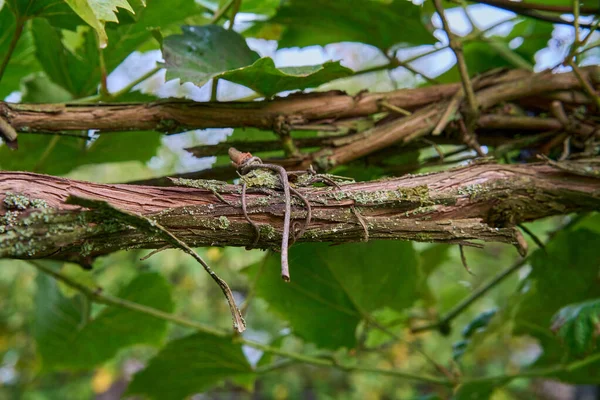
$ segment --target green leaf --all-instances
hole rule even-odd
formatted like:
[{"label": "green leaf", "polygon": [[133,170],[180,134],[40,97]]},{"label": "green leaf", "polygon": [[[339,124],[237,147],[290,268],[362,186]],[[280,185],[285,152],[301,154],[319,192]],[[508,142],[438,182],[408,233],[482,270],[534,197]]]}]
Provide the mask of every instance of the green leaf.
[{"label": "green leaf", "polygon": [[[282,5],[275,16],[265,22],[257,23],[253,31],[274,31],[269,26],[280,26],[284,29],[279,42],[279,48],[292,47],[301,47],[342,42],[357,42],[369,44],[386,51],[398,44],[420,45],[436,43],[434,37],[425,27],[421,21],[421,12],[419,7],[406,0],[394,0],[388,3],[370,0],[289,0]],[[252,31],[246,33],[252,35]]]},{"label": "green leaf", "polygon": [[506,379],[491,379],[481,382],[475,382],[462,384],[458,386],[451,400],[486,400],[490,399],[496,389],[510,381]]},{"label": "green leaf", "polygon": [[22,102],[27,103],[60,103],[72,100],[72,95],[60,86],[54,83],[43,73],[38,73],[23,79],[21,87],[22,95]]},{"label": "green leaf", "polygon": [[[34,47],[31,32],[27,23],[22,34],[18,41],[0,82],[0,100],[4,99],[7,95],[14,91],[19,90],[21,78],[39,70],[39,65],[34,56]],[[0,63],[4,62],[4,58],[8,55],[10,44],[14,36],[16,28],[16,21],[15,17],[8,7],[3,7],[0,11]]]},{"label": "green leaf", "polygon": [[600,328],[600,299],[596,299],[580,303],[568,305],[559,310],[554,316],[552,322],[552,328],[564,342],[567,346],[570,352],[576,355],[580,355],[588,351],[597,347]]},{"label": "green leaf", "polygon": [[[265,15],[269,16],[274,14],[276,10],[280,3],[280,0],[245,0],[241,2],[241,6],[238,12],[245,13],[249,13],[256,14]],[[214,10],[222,8],[229,0],[212,1],[200,0],[200,4],[201,3],[205,4]]]},{"label": "green leaf", "polygon": [[273,59],[266,57],[258,60],[252,65],[223,73],[218,77],[226,80],[246,86],[267,97],[270,97],[280,92],[291,90],[316,87],[332,80],[352,75],[353,71],[351,69],[344,67],[338,62],[328,62],[319,65],[295,67],[288,67],[276,68]]},{"label": "green leaf", "polygon": [[[137,344],[160,345],[165,335],[167,326],[165,321],[130,310],[107,306],[89,322],[85,322],[86,305],[84,296],[78,295],[72,298],[68,298],[61,294],[56,282],[48,276],[40,274],[37,279],[37,291],[35,299],[35,317],[33,329],[38,351],[42,358],[44,369],[88,369],[110,359],[121,349]],[[140,274],[120,292],[119,297],[167,312],[172,312],[173,306],[169,285],[163,277],[155,273]]]},{"label": "green leaf", "polygon": [[600,235],[584,229],[573,231],[564,231],[558,234],[546,247],[546,253],[540,250],[536,251],[531,257],[532,270],[525,281],[515,317],[515,333],[527,333],[544,340],[553,336],[550,328],[552,316],[563,306],[600,296],[600,290],[596,281],[600,264]]},{"label": "green leaf", "polygon": [[550,23],[536,20],[527,19],[516,23],[509,35],[505,39],[505,43],[508,43],[517,38],[522,38],[523,42],[514,51],[532,64],[535,64],[535,54],[540,50],[546,47],[551,39],[554,25]]},{"label": "green leaf", "polygon": [[[122,23],[118,24],[111,23],[107,24],[106,29],[110,45],[103,51],[107,70],[111,71],[115,68],[128,56],[134,51],[144,46],[144,50],[159,49],[159,43],[155,41],[152,35],[152,29],[159,29],[164,36],[178,31],[187,18],[201,15],[203,8],[193,0],[181,0],[159,1],[149,1],[146,7],[134,7],[135,15],[124,12],[118,16]],[[128,23],[124,23],[128,18],[132,20]]]},{"label": "green leaf", "polygon": [[46,20],[37,19],[32,22],[32,30],[36,47],[36,56],[48,76],[56,83],[71,93],[74,98],[83,97],[95,93],[101,76],[95,38],[91,31],[85,34],[82,45],[78,47],[76,55],[64,46],[60,31],[50,25]]},{"label": "green leaf", "polygon": [[114,132],[102,134],[90,146],[86,145],[87,139],[46,135],[38,135],[24,134],[19,136],[19,151],[13,151],[4,146],[0,146],[0,168],[7,170],[26,170],[57,175],[64,175],[79,166],[95,163],[104,163],[130,161],[146,161],[155,155],[160,143],[161,133],[152,131],[142,131],[128,132]]},{"label": "green leaf", "polygon": [[419,271],[417,258],[411,243],[394,241],[374,241],[332,247],[325,244],[303,244],[291,248],[289,256],[291,275],[291,283],[282,282],[280,275],[280,257],[274,254],[267,260],[264,271],[257,283],[257,294],[268,302],[271,309],[289,322],[295,334],[324,348],[352,347],[356,345],[355,331],[358,323],[367,313],[386,307],[396,310],[402,310],[410,306],[416,299],[417,283]]},{"label": "green leaf", "polygon": [[102,134],[93,143],[86,153],[82,154],[78,160],[80,164],[86,164],[116,162],[122,162],[134,160],[141,161],[148,161],[155,155],[157,150],[161,143],[162,133],[154,131],[125,131],[112,133]]},{"label": "green leaf", "polygon": [[7,0],[7,5],[19,19],[26,20],[34,18],[45,18],[54,26],[66,29],[74,30],[76,26],[84,23],[70,8],[65,1],[59,0]]},{"label": "green leaf", "polygon": [[489,323],[492,318],[496,315],[498,309],[488,310],[483,312],[478,315],[473,319],[463,328],[462,333],[463,337],[466,339],[470,338],[475,332],[486,327]]},{"label": "green leaf", "polygon": [[452,247],[451,245],[443,244],[432,244],[426,249],[420,252],[421,263],[421,267],[423,274],[427,276],[435,271],[439,266],[450,258],[449,252]]},{"label": "green leaf", "polygon": [[[600,263],[600,234],[584,229],[573,229],[558,233],[546,247],[546,253],[540,250],[531,255],[531,272],[523,283],[521,291],[513,297],[511,310],[514,320],[513,333],[517,335],[526,334],[538,339],[544,351],[541,357],[534,364],[538,367],[551,366],[565,362],[571,351],[565,347],[560,338],[553,334],[551,326],[553,316],[562,308],[570,304],[583,302],[600,296],[600,288],[597,282]],[[581,383],[592,382],[600,370],[600,360],[582,369],[569,373],[561,373],[560,377],[571,382]]]},{"label": "green leaf", "polygon": [[172,35],[164,38],[163,45],[163,54],[167,71],[166,80],[178,78],[183,82],[192,82],[200,87],[215,76],[223,72],[250,65],[260,57],[247,46],[245,39],[237,33],[215,25],[206,26],[182,26],[182,35]]},{"label": "green leaf", "polygon": [[201,392],[220,383],[226,379],[242,379],[254,374],[243,353],[240,344],[234,344],[231,337],[222,337],[204,333],[197,333],[170,342],[151,360],[146,368],[135,375],[127,390],[126,395],[144,395],[151,399],[183,399],[193,394]]},{"label": "green leaf", "polygon": [[[526,19],[522,19],[513,25],[511,32],[506,36],[492,36],[479,41],[464,43],[463,52],[470,77],[474,76],[496,68],[504,67],[511,68],[522,68],[531,69],[535,62],[535,54],[546,46],[552,37],[553,27],[551,23]],[[450,82],[461,81],[456,65],[436,79],[442,82]],[[522,43],[513,50],[509,45],[514,39],[522,39]]]},{"label": "green leaf", "polygon": [[[122,8],[133,13],[130,3],[131,0],[64,0],[73,10],[80,17],[95,30],[98,36],[99,48],[106,48],[108,41],[107,33],[104,26],[106,22],[118,22],[116,13],[118,8]],[[141,0],[144,5],[146,0]]]}]

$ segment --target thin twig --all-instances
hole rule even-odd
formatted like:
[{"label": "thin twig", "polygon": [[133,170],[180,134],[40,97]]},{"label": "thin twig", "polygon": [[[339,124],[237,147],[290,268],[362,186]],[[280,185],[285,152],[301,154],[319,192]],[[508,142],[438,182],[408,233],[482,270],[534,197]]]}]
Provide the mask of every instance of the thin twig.
[{"label": "thin twig", "polygon": [[250,284],[248,292],[240,308],[242,315],[246,315],[247,310],[250,304],[250,302],[256,293],[256,289],[258,282],[262,275],[265,269],[268,260],[270,257],[271,253],[268,249],[260,263],[258,270],[254,278]]},{"label": "thin twig", "polygon": [[422,332],[430,330],[437,329],[446,334],[450,333],[450,323],[473,303],[513,273],[526,264],[528,258],[522,258],[510,267],[506,269],[499,274],[492,278],[489,282],[482,286],[454,307],[443,317],[434,323],[415,327],[410,330],[414,333]]},{"label": "thin twig", "polygon": [[163,68],[157,65],[156,67],[139,77],[139,78],[135,79],[120,90],[114,93],[109,93],[108,96],[110,101],[114,101],[127,94],[136,86],[141,83],[145,81],[153,76]]},{"label": "thin twig", "polygon": [[535,242],[538,247],[545,251],[545,245],[537,236],[537,235],[526,226],[523,224],[518,224],[517,226],[524,232]]},{"label": "thin twig", "polygon": [[[571,23],[561,18],[560,15],[554,15],[540,12],[537,10],[547,11],[547,7],[554,7],[549,5],[545,5],[541,3],[534,3],[520,2],[509,0],[474,0],[479,3],[491,5],[498,8],[513,12],[520,15],[543,21],[566,25],[571,25]],[[571,12],[571,7],[561,7],[561,13],[567,13]],[[580,26],[583,27],[590,28],[591,24],[585,24],[581,23]],[[596,11],[590,12],[595,14]]]},{"label": "thin twig", "polygon": [[73,204],[92,209],[98,209],[105,212],[118,219],[142,230],[153,233],[161,237],[171,245],[182,250],[191,256],[203,266],[206,271],[211,277],[220,287],[228,302],[232,316],[234,330],[241,333],[245,330],[245,322],[237,306],[232,292],[227,283],[219,277],[201,257],[196,252],[170,232],[155,221],[140,215],[135,214],[118,209],[103,201],[94,200],[73,196],[69,196],[66,201],[67,204]]},{"label": "thin twig", "polygon": [[219,78],[217,77],[212,78],[211,93],[210,101],[213,102],[217,102],[218,100],[218,88]]},{"label": "thin twig", "polygon": [[443,132],[450,121],[456,118],[456,114],[461,103],[464,97],[464,89],[460,87],[450,101],[448,105],[437,124],[432,132],[432,135],[435,136],[439,135]]},{"label": "thin twig", "polygon": [[230,24],[228,28],[228,30],[233,30],[234,25],[236,16],[237,15],[239,11],[241,6],[242,0],[234,0],[232,11],[230,18]]},{"label": "thin twig", "polygon": [[101,76],[100,77],[100,84],[99,95],[102,100],[108,99],[110,95],[108,89],[108,82],[107,84],[108,73],[105,61],[104,52],[102,48],[97,49],[99,53],[98,55],[100,71]]},{"label": "thin twig", "polygon": [[10,148],[14,150],[18,147],[17,142],[18,135],[16,131],[5,119],[1,114],[0,116],[0,138],[4,139],[7,144]]},{"label": "thin twig", "polygon": [[474,276],[475,274],[472,272],[467,263],[466,256],[464,251],[464,247],[463,245],[459,245],[459,246],[461,261],[465,269],[470,275]]},{"label": "thin twig", "polygon": [[13,54],[17,44],[23,32],[24,27],[26,21],[21,18],[17,18],[16,22],[15,31],[12,38],[7,51],[5,54],[1,64],[0,65],[0,83],[5,72],[9,62]]},{"label": "thin twig", "polygon": [[582,74],[581,71],[574,62],[570,61],[569,64],[572,68],[577,78],[581,84],[583,89],[588,95],[596,104],[597,108],[600,109],[600,96],[598,95],[593,87]]},{"label": "thin twig", "polygon": [[[573,5],[573,12],[574,20],[573,22],[575,38],[574,41],[574,46],[578,47],[581,44],[580,37],[579,27],[580,21],[579,22],[580,16],[580,7],[579,0],[574,0],[572,1]],[[572,61],[574,60],[569,60]]]},{"label": "thin twig", "polygon": [[241,202],[242,210],[243,214],[245,218],[251,225],[255,231],[255,239],[250,248],[255,248],[260,238],[260,228],[249,216],[247,212],[246,197],[246,192],[247,186],[245,182],[242,182]]},{"label": "thin twig", "polygon": [[210,21],[210,24],[216,24],[225,14],[231,7],[236,0],[229,0],[222,8],[216,11]]},{"label": "thin twig", "polygon": [[140,261],[144,261],[148,259],[154,255],[165,250],[172,248],[170,245],[166,245],[162,247],[154,250],[152,251],[148,254],[147,255],[140,258]]},{"label": "thin twig", "polygon": [[284,281],[289,282],[290,280],[288,258],[288,254],[290,227],[291,209],[290,187],[287,172],[283,167],[273,164],[264,164],[260,158],[254,157],[249,153],[242,153],[234,148],[230,148],[229,153],[231,160],[242,176],[253,170],[258,169],[267,169],[277,173],[284,192],[285,205],[284,218],[284,225],[282,234],[281,255],[281,274]]},{"label": "thin twig", "polygon": [[310,224],[312,219],[312,209],[310,203],[307,198],[294,188],[290,186],[290,192],[301,200],[304,204],[306,208],[307,212],[304,223],[303,223],[302,227],[298,232],[294,234],[294,242],[302,237]]},{"label": "thin twig", "polygon": [[379,102],[380,106],[381,106],[397,113],[405,116],[409,116],[413,114],[409,111],[397,106],[391,104],[384,100],[383,100]]},{"label": "thin twig", "polygon": [[367,242],[369,241],[369,232],[368,225],[364,218],[358,211],[355,206],[351,206],[351,209],[353,213],[356,217],[363,229],[364,233],[364,241]]},{"label": "thin twig", "polygon": [[37,269],[72,288],[77,290],[97,303],[109,305],[134,311],[148,315],[180,325],[192,328],[200,332],[223,337],[229,336],[227,333],[205,325],[150,307],[106,294],[103,290],[92,289],[78,282],[64,274],[43,264],[36,260],[28,260],[28,262]]},{"label": "thin twig", "polygon": [[[160,310],[137,303],[109,295],[99,290],[93,290],[79,283],[67,276],[35,261],[29,261],[34,267],[86,295],[98,303],[122,308],[141,313],[182,326],[191,328],[204,333],[225,338],[230,337],[228,333],[199,323],[189,319],[164,312]],[[335,368],[345,371],[369,373],[373,373],[391,376],[401,379],[405,379],[443,386],[453,386],[453,381],[442,379],[421,374],[412,374],[390,369],[385,369],[355,366],[344,366],[331,360],[284,350],[247,339],[240,336],[232,337],[232,342],[249,346],[256,349],[300,362],[317,366]]]},{"label": "thin twig", "polygon": [[445,16],[444,10],[441,3],[441,0],[434,0],[435,7],[442,21],[442,25],[448,37],[450,47],[451,47],[457,59],[457,63],[463,86],[463,89],[466,95],[467,101],[469,105],[470,111],[473,116],[476,116],[478,112],[478,103],[470,80],[466,63],[462,49],[462,44],[458,41],[456,39]]}]

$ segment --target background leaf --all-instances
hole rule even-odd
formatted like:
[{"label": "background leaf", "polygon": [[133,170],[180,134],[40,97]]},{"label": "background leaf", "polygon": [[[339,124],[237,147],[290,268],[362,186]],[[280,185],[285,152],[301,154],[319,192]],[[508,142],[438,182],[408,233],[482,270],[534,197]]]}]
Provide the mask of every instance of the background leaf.
[{"label": "background leaf", "polygon": [[135,15],[121,8],[118,16],[121,23],[107,23],[106,30],[110,45],[103,51],[108,71],[112,71],[128,56],[135,50],[146,49],[159,49],[159,44],[152,38],[151,29],[160,29],[161,34],[166,35],[179,32],[180,28],[187,18],[197,18],[201,15],[204,9],[193,0],[174,0],[166,1],[154,0],[148,2],[146,6],[132,4]]},{"label": "background leaf", "polygon": [[[28,25],[26,25],[6,68],[0,86],[0,100],[3,99],[12,92],[19,89],[21,79],[30,74],[40,69],[40,67],[34,55],[34,46],[32,37]],[[15,17],[8,7],[4,6],[0,11],[0,63],[3,60],[9,49],[10,43],[14,36],[16,27],[16,21]]]},{"label": "background leaf", "polygon": [[16,17],[24,20],[28,20],[34,18],[45,18],[54,26],[66,29],[74,30],[79,25],[84,23],[63,0],[6,0],[8,7],[12,10]]},{"label": "background leaf", "polygon": [[215,25],[205,26],[186,26],[182,27],[183,34],[165,37],[163,43],[163,55],[167,72],[167,80],[178,78],[183,82],[192,82],[200,87],[213,77],[222,72],[250,65],[259,58],[258,54],[251,50],[247,45],[243,37],[237,33]]},{"label": "background leaf", "polygon": [[[408,1],[402,0],[394,0],[387,4],[378,1],[368,0],[340,0],[336,1],[322,0],[292,0],[283,3],[275,16],[265,22],[256,24],[255,32],[268,30],[266,26],[272,25],[284,27],[279,42],[279,47],[301,47],[342,42],[359,42],[369,44],[386,51],[395,45],[404,44],[433,44],[435,41],[433,36],[420,21],[420,8]],[[252,31],[246,33],[252,35]]]},{"label": "background leaf", "polygon": [[82,97],[94,94],[97,90],[100,77],[100,70],[97,45],[92,30],[84,34],[82,45],[78,47],[77,53],[73,53],[63,45],[60,31],[50,25],[47,21],[40,19],[35,19],[32,25],[32,30],[36,47],[36,56],[47,75],[54,82],[70,92],[74,98]]},{"label": "background leaf", "polygon": [[200,332],[170,342],[151,360],[146,368],[135,375],[127,390],[127,395],[142,394],[151,399],[183,399],[192,394],[201,392],[220,383],[227,378],[241,378],[253,376],[253,372],[241,349],[241,345],[233,343],[231,337],[222,337]]},{"label": "background leaf", "polygon": [[[517,335],[527,334],[538,339],[543,348],[543,355],[536,361],[535,366],[554,365],[565,361],[565,356],[569,356],[569,350],[551,330],[552,318],[566,304],[577,303],[600,297],[600,288],[597,283],[600,264],[600,236],[586,229],[577,229],[569,231],[561,231],[546,247],[546,253],[538,249],[531,257],[531,272],[522,285],[522,290],[514,297],[512,309],[514,326],[513,333]],[[559,375],[564,379],[574,382],[584,382],[597,375],[600,367],[600,360],[583,370],[578,370],[570,374],[566,373]]]},{"label": "background leaf", "polygon": [[580,355],[588,351],[597,347],[598,337],[600,334],[600,299],[596,299],[585,302],[569,305],[560,309],[553,318],[552,328],[564,342],[567,346],[570,352],[576,355]]},{"label": "background leaf", "polygon": [[[71,7],[76,14],[87,23],[96,31],[99,41],[99,45],[102,49],[107,46],[108,39],[104,25],[107,22],[118,22],[117,15],[118,8],[122,8],[129,11],[134,12],[130,4],[131,0],[65,0],[67,4]],[[145,5],[145,1],[141,0]]]},{"label": "background leaf", "polygon": [[249,66],[222,73],[219,77],[232,82],[246,86],[267,97],[270,97],[280,92],[291,90],[315,87],[328,82],[332,80],[352,75],[353,71],[343,66],[338,62],[327,62],[321,65],[306,66],[298,67],[288,67],[276,68],[274,61],[270,58],[266,57],[258,60],[253,64]]},{"label": "background leaf", "polygon": [[[289,284],[282,281],[280,275],[280,259],[278,255],[269,256],[261,276],[257,283],[257,294],[269,303],[270,308],[289,322],[295,334],[324,348],[352,347],[356,345],[355,330],[358,323],[368,313],[387,306],[395,310],[402,310],[414,302],[419,271],[417,258],[410,243],[387,241],[374,241],[367,243],[360,243],[330,247],[325,244],[302,244],[291,248],[289,257],[292,280]],[[257,265],[252,272],[256,273]]]},{"label": "background leaf", "polygon": [[[120,349],[136,344],[159,345],[163,339],[167,328],[166,321],[125,309],[113,307],[106,307],[86,324],[84,317],[85,311],[85,298],[79,294],[71,298],[64,297],[53,278],[40,274],[37,279],[36,308],[35,320],[33,328],[38,350],[42,358],[44,369],[81,369],[93,367],[113,357]],[[119,293],[119,297],[167,312],[173,311],[170,287],[163,277],[155,273],[139,274],[132,282]]]}]

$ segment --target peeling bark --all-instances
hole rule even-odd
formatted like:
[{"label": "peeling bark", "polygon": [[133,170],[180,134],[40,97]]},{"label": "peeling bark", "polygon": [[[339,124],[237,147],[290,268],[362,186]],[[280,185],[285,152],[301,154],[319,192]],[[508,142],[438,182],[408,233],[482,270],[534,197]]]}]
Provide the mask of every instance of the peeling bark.
[{"label": "peeling bark", "polygon": [[[524,242],[515,228],[516,224],[555,215],[600,209],[600,179],[581,176],[547,165],[515,165],[476,164],[438,173],[408,176],[394,179],[345,184],[341,190],[331,187],[297,188],[312,203],[313,221],[300,241],[343,243],[361,241],[365,236],[364,227],[352,208],[359,212],[371,239],[391,239],[464,244],[471,240],[515,244],[522,252]],[[117,208],[152,218],[190,246],[249,246],[254,240],[254,231],[241,212],[240,186],[226,184],[217,186],[218,193],[228,204],[219,199],[211,190],[182,187],[156,187],[114,184],[97,184],[23,172],[0,172],[0,257],[25,258],[55,258],[89,264],[94,257],[118,250],[140,248],[159,248],[165,245],[162,240],[119,223],[97,210],[88,210],[65,203],[69,195],[105,201]],[[283,194],[272,190],[262,193],[256,191],[248,193],[248,209],[253,220],[260,225],[261,235],[258,248],[277,248],[280,244],[284,209]],[[300,200],[293,203],[293,219],[301,223],[306,213]]]}]

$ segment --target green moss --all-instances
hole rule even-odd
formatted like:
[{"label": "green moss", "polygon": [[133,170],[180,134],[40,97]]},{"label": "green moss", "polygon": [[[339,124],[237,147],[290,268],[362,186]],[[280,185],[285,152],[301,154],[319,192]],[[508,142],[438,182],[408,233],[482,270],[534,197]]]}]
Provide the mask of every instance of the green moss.
[{"label": "green moss", "polygon": [[253,204],[255,206],[268,206],[270,201],[268,197],[258,197]]},{"label": "green moss", "polygon": [[214,192],[217,191],[227,184],[227,183],[223,181],[214,180],[190,179],[180,178],[172,179],[173,183],[178,186],[192,187],[193,188],[209,190]]},{"label": "green moss", "polygon": [[46,201],[41,199],[32,199],[25,195],[10,192],[6,192],[5,197],[3,201],[4,206],[8,209],[25,210],[30,207],[37,208],[47,208],[49,207]]},{"label": "green moss", "polygon": [[401,198],[413,202],[419,202],[421,206],[428,204],[433,204],[434,202],[430,199],[428,185],[419,185],[414,187],[400,187],[396,190],[401,194]]},{"label": "green moss", "polygon": [[0,225],[11,226],[16,225],[18,220],[17,218],[19,214],[18,212],[14,211],[6,211],[4,215],[0,216]]},{"label": "green moss", "polygon": [[23,210],[27,209],[30,205],[30,199],[26,196],[20,194],[16,194],[11,192],[6,192],[5,197],[3,201],[4,206],[8,209],[12,209]]},{"label": "green moss", "polygon": [[30,206],[34,208],[44,209],[48,209],[49,207],[48,203],[44,200],[42,199],[31,199],[30,202]]},{"label": "green moss", "polygon": [[425,233],[419,233],[415,234],[415,239],[416,241],[425,242],[430,242],[434,241],[434,239],[433,235]]},{"label": "green moss", "polygon": [[256,169],[249,172],[241,177],[242,182],[247,183],[245,184],[249,187],[281,188],[280,178],[279,175],[269,170],[260,169]]},{"label": "green moss", "polygon": [[485,186],[478,184],[472,184],[474,185],[469,185],[458,189],[458,191],[457,191],[459,195],[467,195],[471,198],[469,199],[474,199],[481,194],[486,192],[486,190]]},{"label": "green moss", "polygon": [[93,244],[88,241],[86,241],[81,245],[80,250],[80,254],[82,257],[86,257],[90,255],[94,249],[94,248]]},{"label": "green moss", "polygon": [[261,225],[259,226],[260,236],[265,238],[269,240],[274,240],[277,236],[276,232],[273,226],[266,224],[268,225]]},{"label": "green moss", "polygon": [[185,130],[185,127],[175,120],[173,119],[161,119],[157,125],[155,130],[168,133],[174,133],[176,132]]},{"label": "green moss", "polygon": [[224,229],[228,229],[230,225],[230,223],[229,219],[225,216],[221,216],[218,218],[219,222],[219,228]]}]

